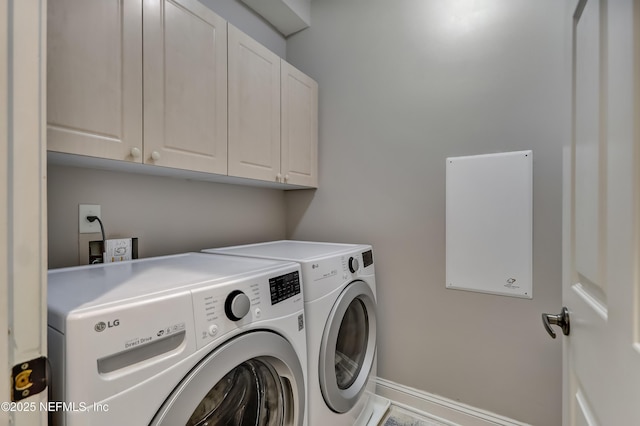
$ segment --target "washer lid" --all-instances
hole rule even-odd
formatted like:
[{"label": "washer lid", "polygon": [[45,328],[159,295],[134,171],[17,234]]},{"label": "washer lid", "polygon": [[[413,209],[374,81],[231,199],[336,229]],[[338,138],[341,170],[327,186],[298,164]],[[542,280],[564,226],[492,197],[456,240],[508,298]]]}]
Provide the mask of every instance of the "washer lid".
[{"label": "washer lid", "polygon": [[203,252],[257,257],[268,259],[275,259],[302,262],[318,260],[324,257],[331,256],[362,250],[370,250],[371,246],[365,245],[331,243],[283,240],[263,243],[204,250]]},{"label": "washer lid", "polygon": [[64,333],[64,320],[72,311],[91,310],[129,301],[148,299],[176,293],[203,285],[220,285],[241,279],[247,279],[264,274],[277,275],[291,271],[297,264],[269,260],[222,256],[199,253],[187,253],[185,254],[141,259],[130,261],[50,270],[48,274],[48,324]]}]

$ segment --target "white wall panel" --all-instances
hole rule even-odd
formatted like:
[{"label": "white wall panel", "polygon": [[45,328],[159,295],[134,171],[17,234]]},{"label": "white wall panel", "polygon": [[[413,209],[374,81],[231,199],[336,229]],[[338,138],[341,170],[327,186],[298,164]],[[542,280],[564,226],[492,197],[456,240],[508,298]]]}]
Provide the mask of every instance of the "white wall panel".
[{"label": "white wall panel", "polygon": [[446,158],[446,287],[450,288],[526,298],[532,298],[532,207],[533,173],[532,151],[515,152]]}]

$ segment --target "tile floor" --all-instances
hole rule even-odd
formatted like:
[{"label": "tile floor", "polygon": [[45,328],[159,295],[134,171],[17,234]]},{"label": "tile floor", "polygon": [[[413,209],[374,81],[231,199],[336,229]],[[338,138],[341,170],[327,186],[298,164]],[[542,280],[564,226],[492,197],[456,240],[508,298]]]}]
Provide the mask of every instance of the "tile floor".
[{"label": "tile floor", "polygon": [[379,426],[447,426],[447,425],[425,417],[418,414],[394,405],[392,404],[384,417],[379,424]]}]

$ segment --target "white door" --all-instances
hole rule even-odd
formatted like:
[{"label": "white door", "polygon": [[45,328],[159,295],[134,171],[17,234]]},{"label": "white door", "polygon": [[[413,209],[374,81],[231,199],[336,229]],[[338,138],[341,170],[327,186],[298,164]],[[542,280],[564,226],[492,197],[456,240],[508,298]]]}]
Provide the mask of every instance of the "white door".
[{"label": "white door", "polygon": [[640,5],[632,0],[581,0],[575,10],[573,26],[573,136],[570,144],[565,147],[564,199],[563,302],[570,314],[570,335],[564,339],[563,425],[640,425],[640,290],[639,286],[640,244],[640,126],[640,93],[637,86],[640,82],[639,63]]}]

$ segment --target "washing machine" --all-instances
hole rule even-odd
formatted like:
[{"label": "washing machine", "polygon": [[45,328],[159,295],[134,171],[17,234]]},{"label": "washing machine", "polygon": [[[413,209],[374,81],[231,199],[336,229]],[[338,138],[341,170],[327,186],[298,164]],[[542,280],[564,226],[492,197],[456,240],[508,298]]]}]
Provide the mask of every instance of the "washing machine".
[{"label": "washing machine", "polygon": [[294,261],[301,265],[304,291],[304,308],[307,321],[308,369],[308,417],[310,426],[330,426],[377,425],[389,406],[389,401],[376,395],[374,378],[376,373],[376,288],[372,246],[298,241],[275,241],[265,243],[204,250],[204,252],[267,259]]},{"label": "washing machine", "polygon": [[52,393],[54,424],[70,426],[157,425],[229,425],[302,426],[306,424],[306,339],[300,266],[296,263],[191,253],[116,263],[50,270],[48,276],[48,342],[53,380]]}]

